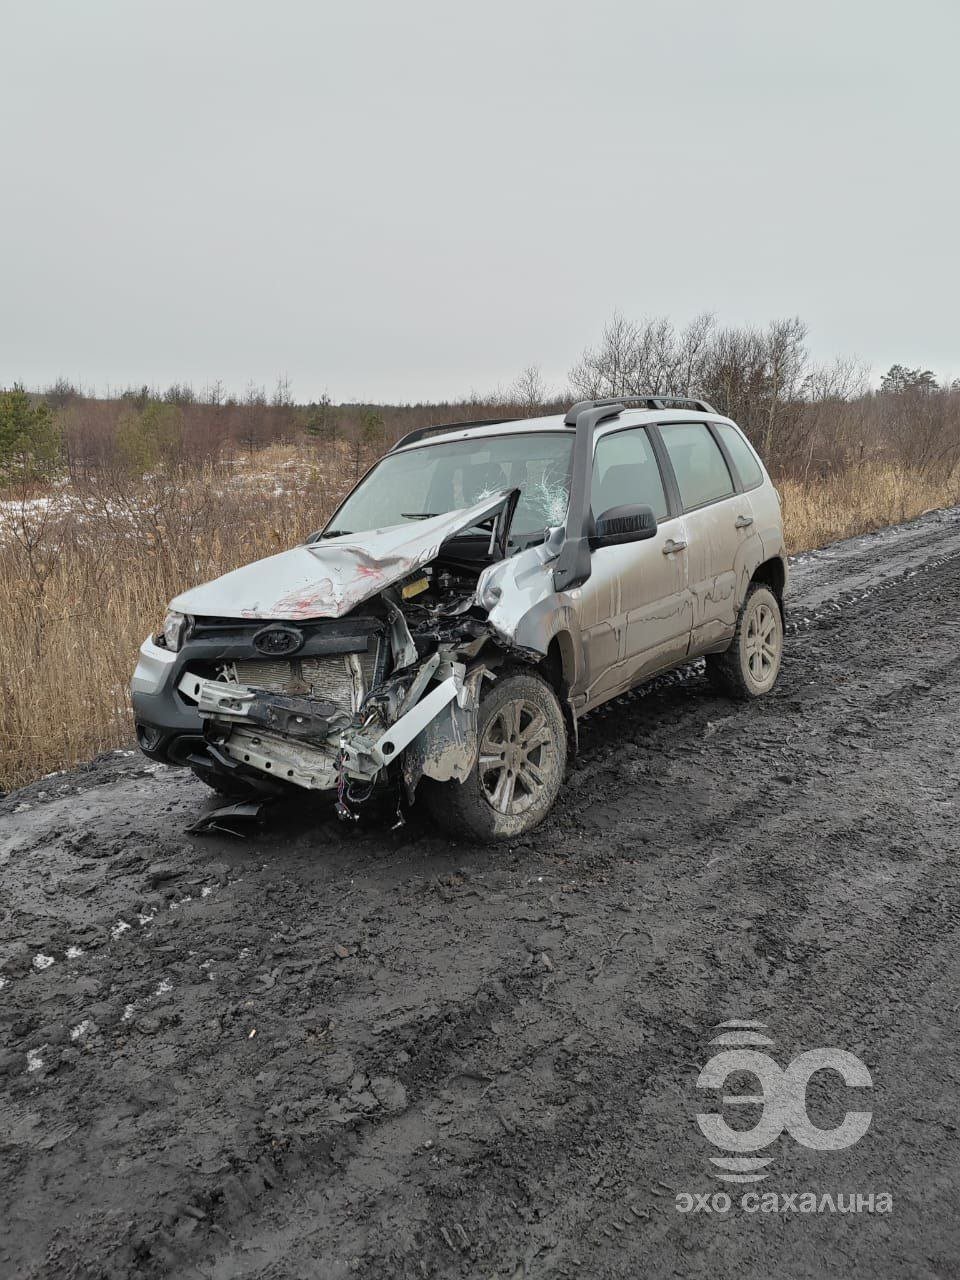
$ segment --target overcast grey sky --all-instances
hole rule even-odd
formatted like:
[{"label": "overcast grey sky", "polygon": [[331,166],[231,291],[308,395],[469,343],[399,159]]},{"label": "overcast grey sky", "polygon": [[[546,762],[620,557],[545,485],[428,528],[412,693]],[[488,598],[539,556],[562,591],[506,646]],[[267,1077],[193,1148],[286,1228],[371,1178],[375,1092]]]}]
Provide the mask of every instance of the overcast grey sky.
[{"label": "overcast grey sky", "polygon": [[234,391],[288,374],[297,399],[434,399],[507,384],[530,362],[556,385],[616,308],[633,318],[665,312],[680,322],[705,309],[734,324],[798,314],[808,323],[815,356],[857,355],[878,370],[897,360],[960,375],[959,0],[581,0],[483,0],[339,0],[0,0],[2,191],[0,195],[0,384],[44,385],[61,374],[93,387],[221,380]]}]

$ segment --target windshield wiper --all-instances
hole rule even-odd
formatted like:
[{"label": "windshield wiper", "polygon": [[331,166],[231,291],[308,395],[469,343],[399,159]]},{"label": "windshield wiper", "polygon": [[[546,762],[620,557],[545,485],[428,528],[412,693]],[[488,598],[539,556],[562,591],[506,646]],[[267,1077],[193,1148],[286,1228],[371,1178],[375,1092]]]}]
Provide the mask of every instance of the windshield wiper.
[{"label": "windshield wiper", "polygon": [[400,513],[402,518],[411,520],[432,518],[442,513],[432,512],[419,512],[417,513]]},{"label": "windshield wiper", "polygon": [[321,537],[325,539],[334,537],[350,535],[351,531],[339,529],[335,529],[333,530],[327,530],[322,533]]}]

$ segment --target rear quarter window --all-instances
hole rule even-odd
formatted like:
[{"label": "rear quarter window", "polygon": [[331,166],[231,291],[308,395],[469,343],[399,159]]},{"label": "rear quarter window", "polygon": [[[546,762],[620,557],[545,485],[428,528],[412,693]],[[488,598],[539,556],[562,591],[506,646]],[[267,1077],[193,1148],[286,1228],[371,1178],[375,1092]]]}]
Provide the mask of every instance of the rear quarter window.
[{"label": "rear quarter window", "polygon": [[753,489],[763,482],[763,471],[752,449],[738,429],[728,424],[715,424],[716,429],[738,473],[744,489]]}]

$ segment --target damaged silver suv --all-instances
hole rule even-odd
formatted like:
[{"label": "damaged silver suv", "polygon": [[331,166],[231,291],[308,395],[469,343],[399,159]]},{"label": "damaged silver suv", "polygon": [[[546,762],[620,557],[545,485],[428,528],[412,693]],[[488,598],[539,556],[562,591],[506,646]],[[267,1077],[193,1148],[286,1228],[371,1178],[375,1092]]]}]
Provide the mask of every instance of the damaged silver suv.
[{"label": "damaged silver suv", "polygon": [[408,434],[365,475],[324,528],[302,545],[242,568],[176,597],[159,634],[145,641],[131,686],[140,747],[152,758],[189,767],[218,791],[284,791],[290,788],[335,792],[340,816],[348,817],[382,785],[394,785],[407,803],[421,797],[442,826],[483,840],[514,837],[540,823],[557,797],[583,714],[659,672],[704,654],[710,680],[735,697],[752,698],[770,691],[780,670],[787,571],[779,497],[740,429],[704,401],[645,396],[578,403],[563,417],[427,428]]}]

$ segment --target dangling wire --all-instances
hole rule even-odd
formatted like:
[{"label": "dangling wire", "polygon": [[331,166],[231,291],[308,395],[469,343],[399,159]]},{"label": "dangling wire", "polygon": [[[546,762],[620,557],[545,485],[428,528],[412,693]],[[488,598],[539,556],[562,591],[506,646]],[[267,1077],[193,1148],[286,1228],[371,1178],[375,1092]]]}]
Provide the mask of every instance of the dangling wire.
[{"label": "dangling wire", "polygon": [[336,762],[337,776],[337,801],[335,807],[335,811],[341,820],[348,820],[357,821],[359,816],[350,809],[347,803],[349,792],[345,769],[346,756],[342,748],[338,753]]}]

